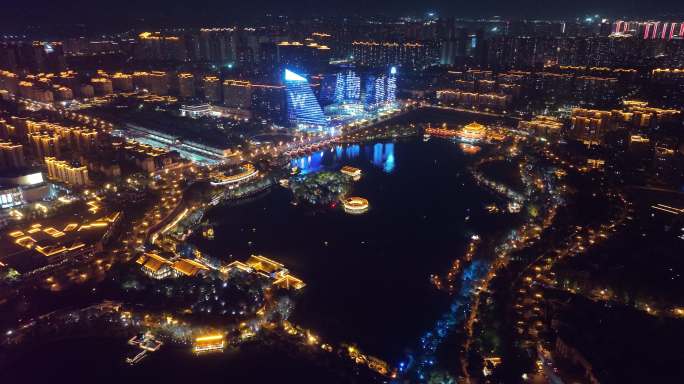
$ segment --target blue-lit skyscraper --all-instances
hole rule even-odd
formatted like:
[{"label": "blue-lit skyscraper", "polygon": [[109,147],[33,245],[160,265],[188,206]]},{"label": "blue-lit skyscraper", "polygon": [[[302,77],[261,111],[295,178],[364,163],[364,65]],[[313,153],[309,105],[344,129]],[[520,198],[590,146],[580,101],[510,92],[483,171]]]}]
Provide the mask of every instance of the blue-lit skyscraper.
[{"label": "blue-lit skyscraper", "polygon": [[359,101],[361,94],[361,77],[356,74],[353,70],[348,70],[336,74],[336,80],[334,102],[338,103],[351,102]]},{"label": "blue-lit skyscraper", "polygon": [[387,76],[383,75],[377,76],[371,75],[366,78],[365,93],[365,108],[368,110],[374,110],[381,107],[385,104],[387,95]]},{"label": "blue-lit skyscraper", "polygon": [[396,89],[397,91],[396,82],[396,73],[397,71],[395,66],[390,69],[390,74],[388,78],[387,76],[386,94],[385,98],[388,103],[392,103],[396,102]]},{"label": "blue-lit skyscraper", "polygon": [[364,105],[367,110],[373,109],[375,105],[375,99],[376,91],[375,87],[376,83],[375,82],[376,78],[371,75],[366,78],[365,87]]},{"label": "blue-lit skyscraper", "polygon": [[354,101],[359,100],[360,96],[361,84],[361,78],[353,71],[349,70],[346,74],[345,79],[345,101]]},{"label": "blue-lit skyscraper", "polygon": [[341,103],[344,101],[345,93],[345,79],[343,74],[339,72],[336,76],[336,83],[334,95],[334,102],[337,103]]},{"label": "blue-lit skyscraper", "polygon": [[315,96],[307,80],[302,76],[287,69],[285,71],[285,82],[287,98],[288,116],[289,122],[303,129],[321,129],[327,127],[327,122],[320,105]]},{"label": "blue-lit skyscraper", "polygon": [[366,110],[370,111],[391,106],[396,102],[396,68],[392,67],[389,72],[389,74],[373,75],[369,75],[365,80],[364,106]]},{"label": "blue-lit skyscraper", "polygon": [[375,95],[374,102],[377,104],[384,102],[386,99],[386,84],[387,80],[385,76],[384,75],[379,77],[375,80]]}]

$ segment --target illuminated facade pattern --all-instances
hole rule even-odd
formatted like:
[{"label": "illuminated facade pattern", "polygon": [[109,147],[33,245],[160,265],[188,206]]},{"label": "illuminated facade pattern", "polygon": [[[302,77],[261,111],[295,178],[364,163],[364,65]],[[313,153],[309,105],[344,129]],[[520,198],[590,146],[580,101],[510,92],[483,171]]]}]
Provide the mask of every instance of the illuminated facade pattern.
[{"label": "illuminated facade pattern", "polygon": [[304,77],[286,69],[285,72],[285,81],[287,98],[288,116],[290,123],[294,124],[301,128],[314,128],[319,129],[327,126],[327,122],[320,105],[310,87],[308,82]]},{"label": "illuminated facade pattern", "polygon": [[361,79],[356,73],[352,71],[348,71],[345,77],[345,82],[344,80],[345,86],[345,100],[349,101],[356,100],[360,99]]},{"label": "illuminated facade pattern", "polygon": [[434,53],[434,48],[421,43],[406,42],[402,43],[394,42],[354,41],[351,45],[351,57],[356,64],[364,66],[375,67],[381,67],[401,64],[408,67],[417,68],[428,65],[434,61],[433,58],[439,56]]},{"label": "illuminated facade pattern", "polygon": [[359,100],[361,96],[361,77],[357,75],[353,70],[347,70],[349,71],[337,73],[336,75],[335,87],[332,101],[335,103],[340,103]]},{"label": "illuminated facade pattern", "polygon": [[388,103],[392,103],[396,102],[396,76],[393,74],[397,71],[393,68],[393,70],[391,74],[387,79],[386,95],[386,99]]},{"label": "illuminated facade pattern", "polygon": [[367,79],[366,84],[365,104],[367,109],[374,109],[381,106],[383,104],[391,104],[396,102],[396,68],[392,67],[389,75],[371,76]]},{"label": "illuminated facade pattern", "polygon": [[345,89],[345,83],[344,76],[341,74],[337,74],[336,77],[336,82],[334,96],[334,102],[339,103],[343,102],[345,93],[344,91]]},{"label": "illuminated facade pattern", "polygon": [[337,87],[338,78],[337,74],[327,74],[322,76],[320,83],[319,100],[322,106],[325,105],[330,104],[335,102]]},{"label": "illuminated facade pattern", "polygon": [[387,97],[386,88],[386,84],[387,80],[385,76],[381,76],[375,80],[375,95],[374,102],[377,103],[381,103],[385,101],[386,101],[386,95]]},{"label": "illuminated facade pattern", "polygon": [[365,105],[366,109],[372,110],[377,108],[386,102],[387,92],[386,93],[387,81],[387,77],[383,75],[377,77],[373,76],[369,76],[366,81]]}]

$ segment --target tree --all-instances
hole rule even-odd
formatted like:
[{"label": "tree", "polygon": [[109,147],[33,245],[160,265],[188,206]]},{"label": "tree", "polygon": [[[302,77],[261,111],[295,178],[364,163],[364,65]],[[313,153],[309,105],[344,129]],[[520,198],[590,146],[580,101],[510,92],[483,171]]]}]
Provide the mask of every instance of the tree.
[{"label": "tree", "polygon": [[444,371],[434,371],[436,372],[432,372],[428,381],[428,384],[455,384],[456,382],[454,378],[448,372]]}]

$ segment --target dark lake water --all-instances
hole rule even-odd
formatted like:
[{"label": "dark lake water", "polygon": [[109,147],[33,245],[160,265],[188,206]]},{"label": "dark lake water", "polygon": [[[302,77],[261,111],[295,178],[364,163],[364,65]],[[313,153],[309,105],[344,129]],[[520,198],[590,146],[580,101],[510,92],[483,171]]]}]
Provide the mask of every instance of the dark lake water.
[{"label": "dark lake water", "polygon": [[124,359],[138,352],[120,338],[90,338],[65,340],[40,346],[12,362],[2,374],[3,383],[44,383],[48,382],[77,384],[86,383],[189,383],[201,381],[224,383],[268,383],[281,382],[320,383],[344,383],[355,382],[355,378],[344,372],[340,372],[300,355],[293,354],[283,346],[252,345],[223,353],[195,356],[188,347],[166,346],[143,359],[138,365],[129,366]]},{"label": "dark lake water", "polygon": [[463,154],[456,143],[435,139],[425,142],[418,138],[401,141],[341,146],[292,161],[305,173],[338,169],[343,165],[351,165],[362,169],[363,177],[353,184],[352,194],[368,199],[372,208],[364,215],[348,215],[340,208],[314,209],[304,204],[291,205],[291,191],[279,187],[260,199],[242,205],[217,207],[206,216],[214,225],[216,239],[212,241],[199,238],[193,240],[202,250],[225,259],[244,259],[250,254],[262,254],[285,264],[292,274],[302,278],[307,284],[300,296],[292,319],[302,326],[313,329],[327,340],[353,342],[365,351],[393,362],[416,343],[422,332],[431,326],[448,305],[448,298],[429,283],[429,274],[444,272],[455,258],[461,257],[469,236],[507,229],[508,220],[486,214],[483,207],[496,200],[494,196],[473,184],[464,167],[475,158]]}]

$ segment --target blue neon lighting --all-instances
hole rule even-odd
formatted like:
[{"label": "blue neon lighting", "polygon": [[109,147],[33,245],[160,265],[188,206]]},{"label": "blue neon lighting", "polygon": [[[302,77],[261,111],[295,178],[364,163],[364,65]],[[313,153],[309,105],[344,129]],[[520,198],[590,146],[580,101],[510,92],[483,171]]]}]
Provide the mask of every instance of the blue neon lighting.
[{"label": "blue neon lighting", "polygon": [[336,82],[334,96],[334,102],[339,103],[343,102],[344,100],[344,94],[345,82],[344,77],[341,73],[336,75]]},{"label": "blue neon lighting", "polygon": [[307,80],[303,77],[302,76],[291,71],[287,69],[285,69],[285,80],[288,81],[298,81],[306,82]]},{"label": "blue neon lighting", "polygon": [[345,100],[349,101],[356,100],[360,99],[360,89],[361,81],[360,77],[356,75],[355,71],[349,71],[346,76],[345,85]]},{"label": "blue neon lighting", "polygon": [[285,79],[287,102],[288,120],[293,124],[301,128],[317,130],[327,127],[328,124],[321,107],[309,85],[307,80],[302,76],[296,73],[286,69],[285,72]]},{"label": "blue neon lighting", "polygon": [[386,94],[386,101],[390,103],[394,103],[396,100],[396,78],[395,76],[391,76],[387,79]]}]

